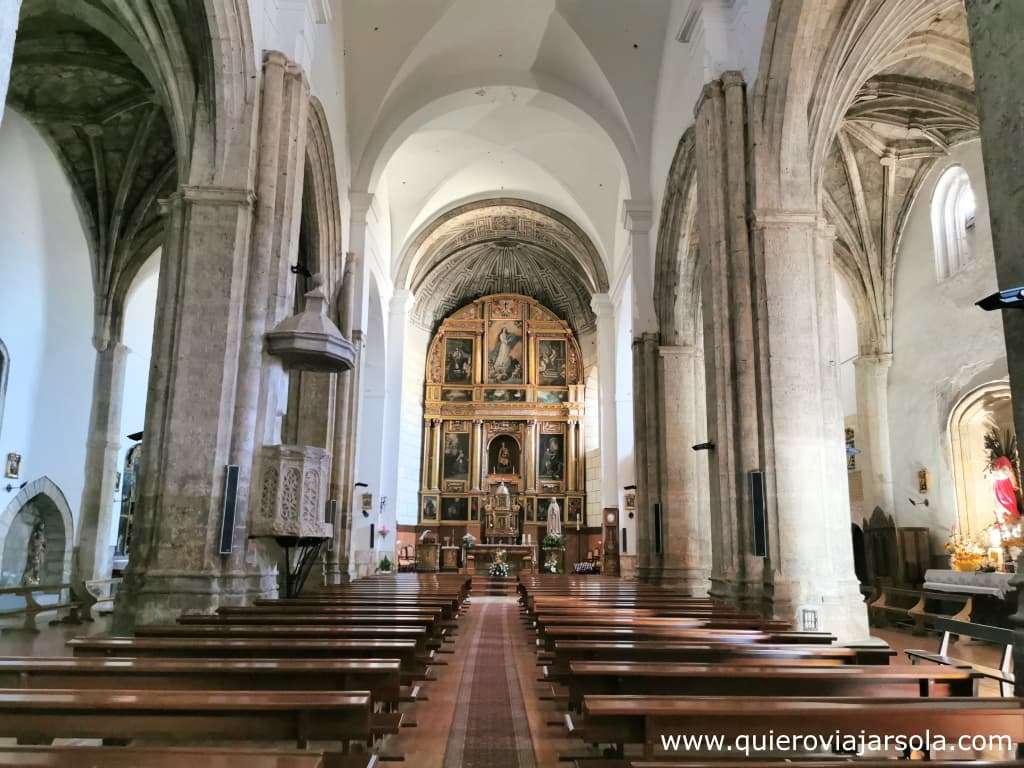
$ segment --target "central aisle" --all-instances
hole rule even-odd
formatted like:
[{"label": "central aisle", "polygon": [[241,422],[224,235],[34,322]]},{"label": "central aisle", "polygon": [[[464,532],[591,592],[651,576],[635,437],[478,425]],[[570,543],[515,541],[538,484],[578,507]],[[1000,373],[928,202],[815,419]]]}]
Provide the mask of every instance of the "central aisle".
[{"label": "central aisle", "polygon": [[514,638],[522,642],[522,633],[516,631],[519,620],[518,604],[514,598],[494,597],[473,598],[472,612],[478,612],[468,647],[458,691],[457,701],[443,764],[445,768],[535,768],[536,764],[528,720],[516,664]]}]

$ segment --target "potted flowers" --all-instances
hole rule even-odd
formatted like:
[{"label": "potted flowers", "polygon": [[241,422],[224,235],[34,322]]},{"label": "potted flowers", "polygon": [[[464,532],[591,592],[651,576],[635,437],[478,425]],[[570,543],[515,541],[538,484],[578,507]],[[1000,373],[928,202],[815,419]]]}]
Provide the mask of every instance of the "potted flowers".
[{"label": "potted flowers", "polygon": [[379,562],[378,567],[378,571],[382,573],[392,573],[393,565],[389,558],[385,555]]},{"label": "potted flowers", "polygon": [[564,563],[565,547],[563,537],[553,534],[547,534],[541,542],[542,555],[540,571],[544,573],[551,573],[555,574],[564,572]]},{"label": "potted flowers", "polygon": [[495,560],[491,565],[488,573],[491,578],[508,578],[511,574],[510,568],[505,559],[506,554],[504,550],[499,550],[495,555]]}]

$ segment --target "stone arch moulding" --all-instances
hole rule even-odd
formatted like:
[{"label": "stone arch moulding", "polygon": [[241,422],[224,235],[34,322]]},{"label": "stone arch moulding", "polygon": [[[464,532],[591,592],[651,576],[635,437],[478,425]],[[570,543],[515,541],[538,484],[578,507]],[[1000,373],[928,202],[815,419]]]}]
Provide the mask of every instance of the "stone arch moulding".
[{"label": "stone arch moulding", "polygon": [[64,561],[62,565],[62,583],[68,583],[71,577],[72,561],[76,541],[74,522],[70,507],[62,490],[48,476],[43,476],[26,484],[21,490],[6,506],[0,516],[0,547],[6,539],[17,514],[24,506],[39,496],[44,496],[50,500],[59,513],[64,527],[65,546],[64,551]]},{"label": "stone arch moulding", "polygon": [[967,471],[973,461],[977,460],[982,447],[971,442],[969,431],[972,426],[987,428],[986,415],[992,416],[996,407],[1003,405],[1010,409],[1011,388],[1008,379],[1004,378],[982,384],[969,390],[959,397],[950,410],[946,423],[950,463],[954,484],[957,524],[964,531],[964,520],[968,522],[966,534],[977,533],[969,523],[975,515],[975,501],[968,486]]},{"label": "stone arch moulding", "polygon": [[307,232],[311,255],[315,260],[316,271],[323,275],[325,288],[328,296],[335,296],[344,269],[341,246],[342,240],[341,212],[333,144],[324,107],[318,97],[310,95],[309,105],[303,190],[303,227],[308,227]]}]

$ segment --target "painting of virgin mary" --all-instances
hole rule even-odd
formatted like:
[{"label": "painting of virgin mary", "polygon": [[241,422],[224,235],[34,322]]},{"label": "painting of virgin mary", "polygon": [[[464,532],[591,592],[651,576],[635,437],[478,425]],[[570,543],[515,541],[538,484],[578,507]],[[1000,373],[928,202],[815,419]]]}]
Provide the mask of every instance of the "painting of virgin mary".
[{"label": "painting of virgin mary", "polygon": [[491,328],[488,356],[488,380],[491,383],[508,384],[523,383],[522,344],[522,332],[518,322],[509,322],[495,323]]}]

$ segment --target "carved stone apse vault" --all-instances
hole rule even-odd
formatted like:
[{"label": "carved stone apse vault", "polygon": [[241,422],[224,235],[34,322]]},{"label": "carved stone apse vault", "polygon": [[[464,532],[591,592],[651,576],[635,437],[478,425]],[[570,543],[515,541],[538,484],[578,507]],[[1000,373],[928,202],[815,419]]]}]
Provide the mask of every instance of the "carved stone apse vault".
[{"label": "carved stone apse vault", "polygon": [[461,206],[444,214],[419,235],[404,252],[397,281],[411,289],[417,298],[412,314],[413,323],[432,331],[454,310],[487,294],[506,293],[529,295],[557,313],[577,334],[592,329],[596,321],[590,306],[591,295],[608,291],[608,278],[601,259],[589,237],[572,221],[550,208],[523,200],[493,199]]}]

